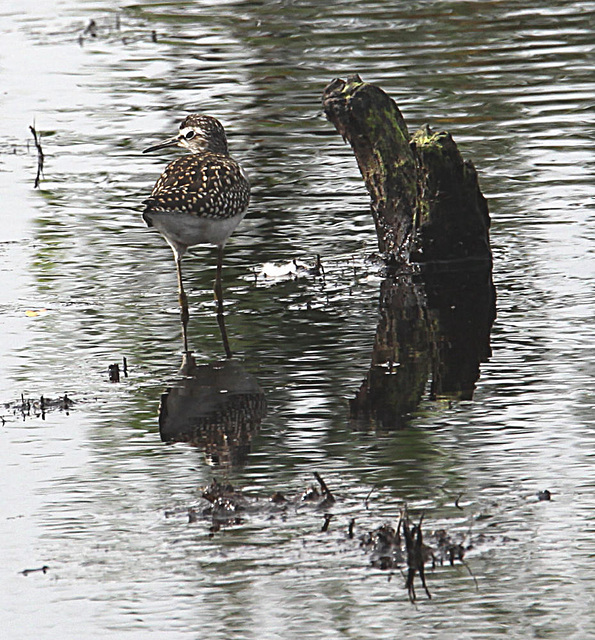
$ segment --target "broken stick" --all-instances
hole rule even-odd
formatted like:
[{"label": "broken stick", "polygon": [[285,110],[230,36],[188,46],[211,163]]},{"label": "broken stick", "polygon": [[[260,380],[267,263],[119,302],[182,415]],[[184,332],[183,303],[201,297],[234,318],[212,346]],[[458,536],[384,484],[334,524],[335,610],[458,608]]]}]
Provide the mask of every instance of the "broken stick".
[{"label": "broken stick", "polygon": [[34,188],[39,188],[40,178],[43,173],[44,158],[44,154],[42,149],[40,140],[41,136],[37,134],[37,132],[34,125],[30,125],[30,130],[33,136],[38,155],[38,159],[37,172],[34,184]]}]

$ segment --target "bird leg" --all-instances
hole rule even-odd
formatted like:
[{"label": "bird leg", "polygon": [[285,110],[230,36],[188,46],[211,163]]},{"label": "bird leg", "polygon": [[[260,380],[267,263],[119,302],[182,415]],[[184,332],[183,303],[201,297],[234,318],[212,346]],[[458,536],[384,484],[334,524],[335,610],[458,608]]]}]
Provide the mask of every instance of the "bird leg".
[{"label": "bird leg", "polygon": [[182,276],[182,255],[178,252],[174,250],[174,255],[176,264],[178,283],[179,300],[181,315],[182,329],[182,333],[184,349],[184,353],[189,353],[187,334],[187,329],[189,318],[188,301],[184,290]]},{"label": "bird leg", "polygon": [[222,285],[221,278],[222,274],[223,252],[223,246],[218,246],[216,276],[214,290],[215,296],[217,303],[217,319],[227,359],[232,357],[232,353],[229,345],[224,316],[223,299]]},{"label": "bird leg", "polygon": [[222,279],[223,248],[222,245],[218,247],[217,259],[216,276],[214,288],[215,297],[217,302],[217,311],[218,315],[223,315],[224,311],[223,304]]}]

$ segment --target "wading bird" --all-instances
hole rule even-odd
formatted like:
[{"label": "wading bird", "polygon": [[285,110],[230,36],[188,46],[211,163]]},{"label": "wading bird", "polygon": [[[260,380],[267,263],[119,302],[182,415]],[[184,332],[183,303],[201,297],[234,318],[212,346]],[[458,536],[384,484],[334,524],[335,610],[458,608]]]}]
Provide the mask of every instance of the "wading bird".
[{"label": "wading bird", "polygon": [[221,277],[224,246],[227,240],[245,215],[250,200],[250,187],[248,179],[239,164],[230,156],[224,128],[218,120],[209,116],[192,114],[183,120],[175,137],[145,149],[143,154],[172,146],[185,147],[190,153],[170,162],[157,181],[149,198],[144,201],[145,207],[143,217],[149,227],[153,227],[161,233],[172,248],[176,264],[183,331],[184,351],[188,354],[187,327],[189,315],[187,298],[183,288],[182,273],[182,258],[188,247],[200,244],[214,244],[217,248],[217,266],[214,290],[217,303],[217,317],[227,358],[232,355],[228,342],[223,313],[223,299]]}]

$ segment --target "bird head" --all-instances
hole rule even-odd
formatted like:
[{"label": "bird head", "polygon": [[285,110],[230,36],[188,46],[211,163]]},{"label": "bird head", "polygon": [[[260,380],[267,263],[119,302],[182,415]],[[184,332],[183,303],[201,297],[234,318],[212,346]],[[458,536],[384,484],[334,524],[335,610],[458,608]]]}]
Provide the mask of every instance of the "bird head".
[{"label": "bird head", "polygon": [[227,138],[223,127],[219,121],[211,116],[193,114],[186,117],[180,125],[178,134],[174,137],[152,146],[144,150],[143,153],[147,153],[172,146],[180,146],[186,148],[192,153],[198,153],[209,152],[227,155],[228,151]]}]

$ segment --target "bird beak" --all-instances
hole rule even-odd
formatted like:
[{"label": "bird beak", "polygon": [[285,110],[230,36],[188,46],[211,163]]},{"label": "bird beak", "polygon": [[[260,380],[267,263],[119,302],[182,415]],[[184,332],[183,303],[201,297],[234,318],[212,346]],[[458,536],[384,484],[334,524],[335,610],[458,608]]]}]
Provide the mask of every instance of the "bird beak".
[{"label": "bird beak", "polygon": [[172,138],[145,149],[142,153],[147,153],[162,149],[167,147],[179,145],[180,141],[180,135]]}]

